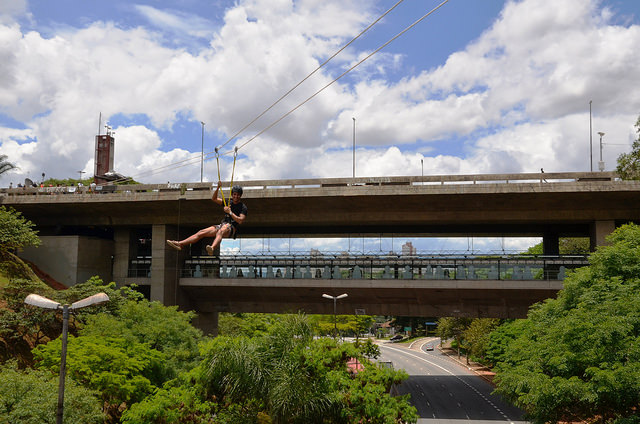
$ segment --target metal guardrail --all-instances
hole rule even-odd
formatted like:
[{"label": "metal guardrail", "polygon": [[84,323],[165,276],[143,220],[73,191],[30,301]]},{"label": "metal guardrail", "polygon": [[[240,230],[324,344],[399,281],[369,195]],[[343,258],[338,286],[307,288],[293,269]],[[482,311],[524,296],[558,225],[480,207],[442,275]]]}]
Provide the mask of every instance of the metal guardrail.
[{"label": "metal guardrail", "polygon": [[281,256],[253,255],[235,256],[205,257],[187,258],[179,274],[183,278],[238,278],[301,279],[343,279],[366,280],[386,279],[409,280],[423,279],[444,280],[564,280],[567,270],[588,265],[587,256],[531,256],[521,255],[499,256],[398,256],[390,255],[376,256],[364,255],[360,256],[346,255],[301,255]]},{"label": "metal guardrail", "polygon": [[[236,181],[246,190],[348,187],[375,186],[416,186],[470,184],[494,184],[539,183],[615,181],[619,176],[614,172],[567,172],[563,173],[536,173],[502,174],[448,175],[340,178]],[[141,184],[137,185],[109,185],[54,187],[34,187],[0,188],[0,196],[43,195],[91,195],[128,194],[154,192],[179,192],[183,194],[189,191],[208,191],[212,188],[211,183],[199,183],[190,183]],[[223,182],[223,186],[228,186],[230,182]]]}]

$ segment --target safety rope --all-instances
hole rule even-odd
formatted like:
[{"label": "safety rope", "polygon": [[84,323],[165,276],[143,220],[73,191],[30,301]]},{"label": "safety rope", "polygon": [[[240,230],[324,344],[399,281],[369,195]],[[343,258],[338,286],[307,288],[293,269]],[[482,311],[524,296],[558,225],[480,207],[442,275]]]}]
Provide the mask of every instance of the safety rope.
[{"label": "safety rope", "polygon": [[[221,179],[220,169],[219,160],[219,148],[215,147],[216,160],[217,164],[218,180],[220,183]],[[222,198],[225,208],[227,205],[226,200],[224,194],[224,190],[223,192],[222,187],[220,187],[220,191],[222,196]],[[234,159],[234,167],[235,165],[235,157]]]},{"label": "safety rope", "polygon": [[[230,183],[229,192],[229,204],[231,201],[233,186],[233,182],[234,178],[236,161],[238,149],[238,147],[234,148],[233,164]],[[219,159],[219,147],[215,147],[216,160],[217,166],[218,177],[218,181],[222,181],[221,179]],[[225,207],[228,206],[224,194],[224,190],[221,186],[220,190],[222,197],[223,203]]]}]

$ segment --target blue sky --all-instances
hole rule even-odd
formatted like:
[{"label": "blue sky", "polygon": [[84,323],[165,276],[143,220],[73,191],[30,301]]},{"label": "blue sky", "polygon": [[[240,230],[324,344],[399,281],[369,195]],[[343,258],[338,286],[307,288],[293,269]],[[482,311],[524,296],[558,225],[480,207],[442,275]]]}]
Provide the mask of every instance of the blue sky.
[{"label": "blue sky", "polygon": [[[444,6],[268,131],[241,148],[235,179],[342,177],[352,175],[352,118],[357,118],[356,176],[420,175],[422,159],[425,175],[484,173],[589,170],[589,100],[593,101],[593,133],[605,132],[603,155],[607,171],[614,168],[617,155],[629,150],[640,109],[640,8],[636,0],[535,0],[507,1],[451,0]],[[143,182],[200,181],[201,121],[205,122],[205,152],[212,152],[397,1],[345,0],[132,1],[42,0],[0,0],[0,151],[20,168],[0,178],[0,187],[44,174],[58,178],[75,177],[80,170],[93,173],[93,147],[100,114],[116,131],[115,170]],[[441,2],[430,0],[404,0],[386,17],[226,147],[239,146]],[[215,160],[205,162],[205,181],[217,180]],[[223,179],[230,174],[231,161],[225,156],[222,162]],[[598,138],[595,134],[593,168],[597,170]],[[193,165],[178,167],[171,164],[193,158]]]}]

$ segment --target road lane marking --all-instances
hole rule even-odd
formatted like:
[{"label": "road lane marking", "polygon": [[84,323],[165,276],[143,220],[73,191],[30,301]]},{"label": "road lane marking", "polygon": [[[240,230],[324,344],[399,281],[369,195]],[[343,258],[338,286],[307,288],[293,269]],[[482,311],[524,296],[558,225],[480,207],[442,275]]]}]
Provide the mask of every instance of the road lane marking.
[{"label": "road lane marking", "polygon": [[[484,400],[491,406],[501,415],[508,421],[512,421],[502,410],[487,398],[487,397],[474,387],[449,370],[431,361],[414,354],[410,351],[405,350],[388,346],[380,346],[382,347],[402,353],[420,360],[430,364],[457,378],[461,382],[467,386],[480,396]],[[449,392],[450,396],[454,395],[450,392]],[[408,363],[408,360],[404,361]]]}]

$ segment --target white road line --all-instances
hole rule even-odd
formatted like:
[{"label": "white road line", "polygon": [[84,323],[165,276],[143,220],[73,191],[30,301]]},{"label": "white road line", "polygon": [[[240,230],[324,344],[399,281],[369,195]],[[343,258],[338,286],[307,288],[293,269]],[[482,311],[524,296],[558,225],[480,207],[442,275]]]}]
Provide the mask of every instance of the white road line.
[{"label": "white road line", "polygon": [[[470,388],[476,393],[483,399],[489,403],[492,407],[508,421],[512,421],[509,418],[501,409],[491,402],[482,394],[474,387],[462,379],[457,375],[441,366],[431,361],[416,355],[412,352],[401,349],[395,348],[388,346],[380,346],[389,349],[412,356],[420,360],[430,364],[436,367],[457,378],[461,382]],[[454,394],[449,393],[451,397]]]}]

